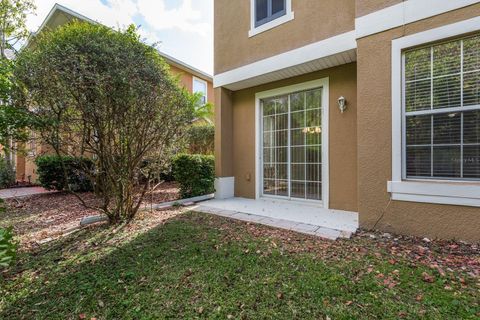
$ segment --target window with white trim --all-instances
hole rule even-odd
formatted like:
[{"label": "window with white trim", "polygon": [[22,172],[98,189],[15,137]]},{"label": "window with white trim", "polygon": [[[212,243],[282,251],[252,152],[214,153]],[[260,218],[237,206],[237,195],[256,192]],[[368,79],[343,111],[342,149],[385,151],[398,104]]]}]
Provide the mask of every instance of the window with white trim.
[{"label": "window with white trim", "polygon": [[476,35],[413,49],[403,52],[403,177],[413,179],[480,180],[480,33]]},{"label": "window with white trim", "polygon": [[266,23],[274,20],[286,14],[286,0],[255,0],[255,27],[258,27]]},{"label": "window with white trim", "polygon": [[193,93],[201,93],[201,101],[202,105],[205,105],[207,102],[207,82],[205,81],[194,77],[193,80]]}]

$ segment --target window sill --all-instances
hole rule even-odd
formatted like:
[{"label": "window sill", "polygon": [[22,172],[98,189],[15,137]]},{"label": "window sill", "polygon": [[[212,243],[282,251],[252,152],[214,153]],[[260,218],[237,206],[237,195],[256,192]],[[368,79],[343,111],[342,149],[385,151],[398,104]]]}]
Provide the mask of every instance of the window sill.
[{"label": "window sill", "polygon": [[249,37],[252,37],[256,35],[266,31],[274,28],[280,25],[290,21],[294,19],[294,12],[288,12],[287,14],[274,20],[255,28],[253,26],[249,33],[248,32]]},{"label": "window sill", "polygon": [[480,182],[434,181],[389,181],[387,184],[387,190],[391,195],[393,200],[427,203],[443,204],[465,206],[480,207]]}]

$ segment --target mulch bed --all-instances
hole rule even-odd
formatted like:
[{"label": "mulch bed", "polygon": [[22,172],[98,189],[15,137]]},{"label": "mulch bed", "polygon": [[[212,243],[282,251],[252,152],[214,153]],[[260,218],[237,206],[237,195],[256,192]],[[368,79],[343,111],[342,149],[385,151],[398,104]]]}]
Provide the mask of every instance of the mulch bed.
[{"label": "mulch bed", "polygon": [[[85,217],[100,214],[95,210],[85,208],[81,203],[74,195],[63,193],[54,193],[7,200],[7,212],[2,218],[0,225],[5,226],[13,225],[16,237],[20,240],[20,249],[27,250],[37,247],[43,243],[58,238],[75,230],[78,229],[81,219]],[[161,185],[152,193],[147,194],[141,207],[143,210],[148,209],[151,204],[172,201],[179,198],[179,191],[175,182],[169,182]],[[92,205],[96,204],[99,200],[91,193],[83,193],[80,195],[87,204]],[[138,214],[140,222],[147,214],[142,212]],[[156,219],[150,219],[152,224],[155,224]]]}]

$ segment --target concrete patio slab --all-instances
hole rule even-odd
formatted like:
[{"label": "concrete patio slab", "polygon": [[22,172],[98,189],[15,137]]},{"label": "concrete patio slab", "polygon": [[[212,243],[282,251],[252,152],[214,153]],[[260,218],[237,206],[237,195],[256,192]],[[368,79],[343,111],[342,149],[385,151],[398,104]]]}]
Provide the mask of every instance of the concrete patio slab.
[{"label": "concrete patio slab", "polygon": [[[190,208],[190,210],[211,214],[243,221],[261,224],[277,228],[284,229],[301,233],[320,237],[332,240],[335,240],[339,238],[349,238],[353,231],[347,230],[338,230],[319,225],[305,223],[266,216],[259,214],[253,214],[249,212],[232,210],[228,210],[223,207],[220,208],[215,200],[210,200]],[[262,213],[266,211],[259,211]]]}]

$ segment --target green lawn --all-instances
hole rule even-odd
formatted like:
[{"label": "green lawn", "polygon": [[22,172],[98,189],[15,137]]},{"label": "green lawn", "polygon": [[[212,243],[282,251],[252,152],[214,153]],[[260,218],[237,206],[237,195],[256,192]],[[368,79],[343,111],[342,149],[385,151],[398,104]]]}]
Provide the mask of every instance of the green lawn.
[{"label": "green lawn", "polygon": [[[478,270],[478,256],[469,256],[474,265],[463,271],[452,264],[452,269],[432,268],[427,261],[437,258],[423,257],[423,249],[415,253],[418,258],[412,259],[412,255],[418,246],[401,239],[396,243],[391,240],[373,240],[366,236],[335,242],[328,241],[197,213],[187,213],[171,219],[167,222],[134,237],[125,231],[101,227],[85,230],[21,254],[15,267],[3,274],[0,296],[0,319],[155,319],[159,318],[182,319],[202,318],[225,319],[439,319],[479,319],[480,285],[472,270]],[[447,261],[451,253],[439,252],[438,260]]]}]

